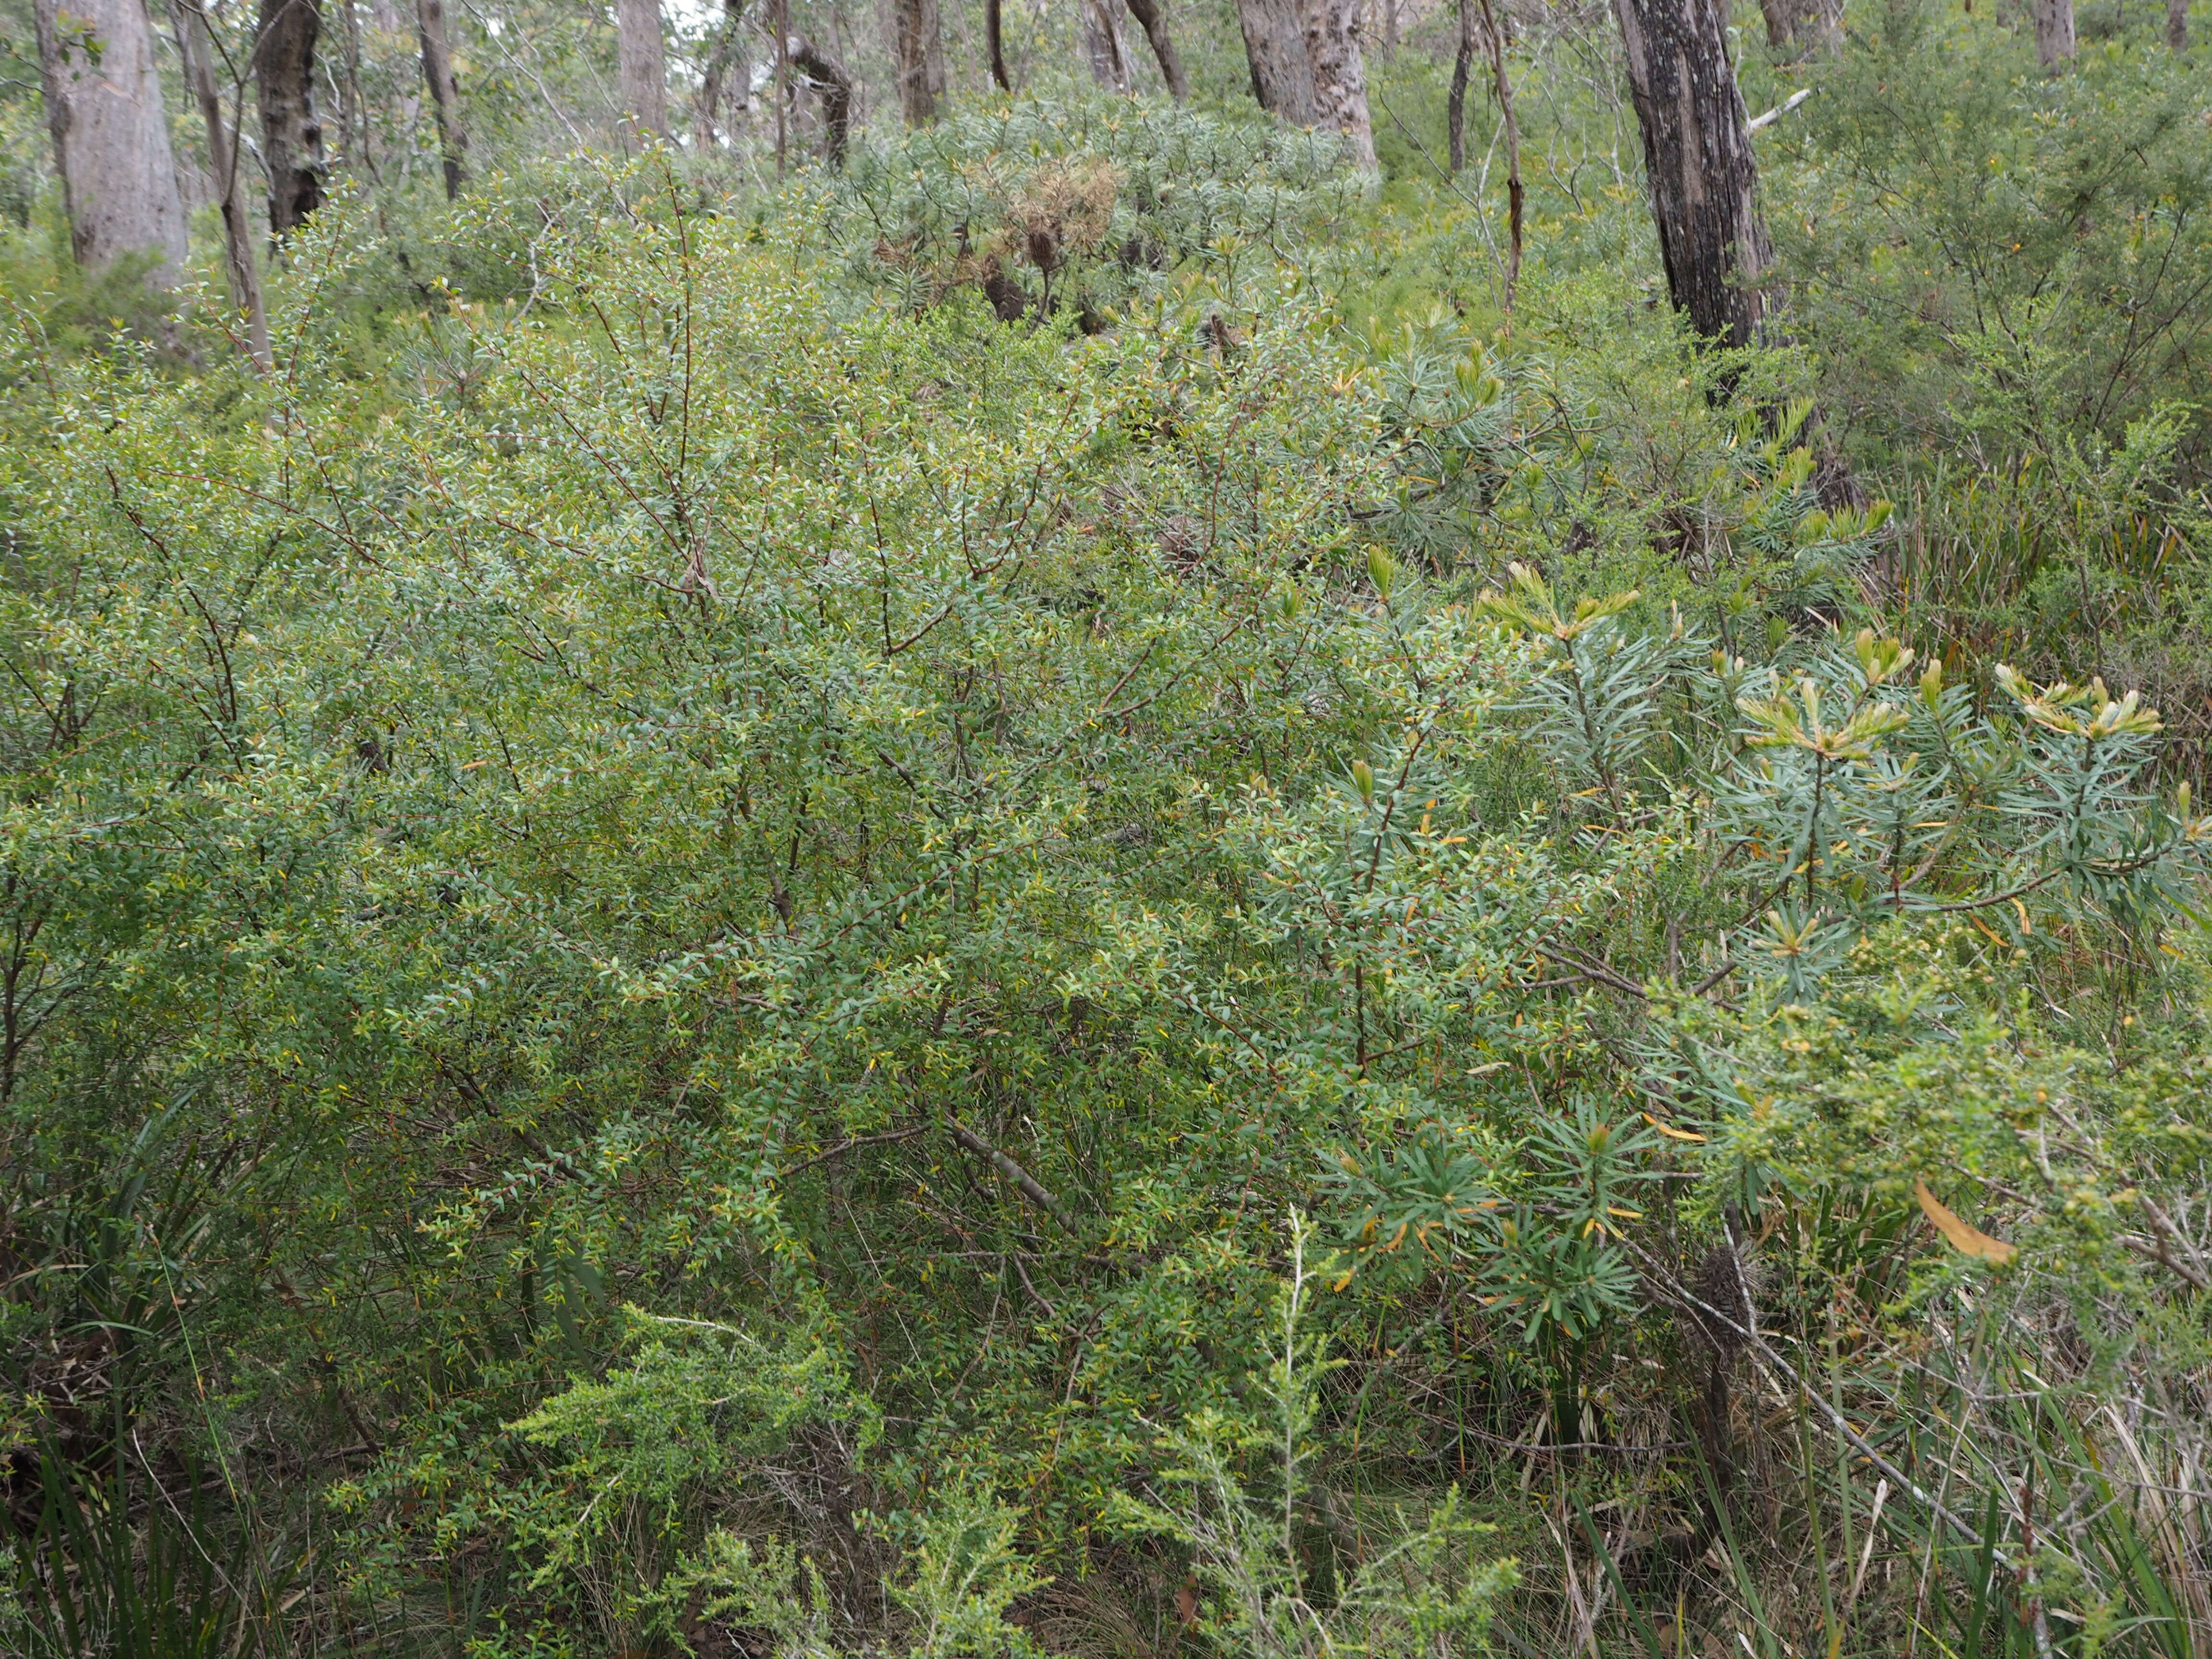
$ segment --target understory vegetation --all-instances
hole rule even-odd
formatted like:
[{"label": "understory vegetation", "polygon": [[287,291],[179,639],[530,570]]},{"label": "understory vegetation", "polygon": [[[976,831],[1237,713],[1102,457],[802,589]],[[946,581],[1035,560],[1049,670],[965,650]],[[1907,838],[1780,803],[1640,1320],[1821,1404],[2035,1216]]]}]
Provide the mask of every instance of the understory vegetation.
[{"label": "understory vegetation", "polygon": [[1852,11],[1833,55],[1740,66],[1753,112],[1816,89],[1757,137],[1779,275],[1766,344],[1701,350],[1668,306],[1606,19],[1564,5],[1515,14],[1526,263],[1510,285],[1495,106],[1470,94],[1466,170],[1444,166],[1449,54],[1419,33],[1370,63],[1380,179],[1243,101],[1236,59],[1199,41],[1188,105],[1059,87],[960,99],[930,128],[854,132],[845,167],[743,171],[658,146],[627,161],[481,141],[469,189],[339,190],[271,269],[265,374],[199,309],[74,274],[47,180],[7,242],[0,609],[0,1443],[8,1455],[0,1649],[10,1654],[1293,1659],[1436,1656],[2212,1656],[2212,550],[2203,332],[2212,314],[2212,128],[2201,63],[2085,4],[2081,62],[2051,79],[2009,21],[1905,0]]}]

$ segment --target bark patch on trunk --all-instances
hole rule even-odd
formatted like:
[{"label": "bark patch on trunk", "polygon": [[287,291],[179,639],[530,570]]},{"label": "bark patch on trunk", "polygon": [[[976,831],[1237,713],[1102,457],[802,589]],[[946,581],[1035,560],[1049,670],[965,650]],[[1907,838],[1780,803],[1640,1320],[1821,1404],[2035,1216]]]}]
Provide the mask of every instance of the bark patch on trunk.
[{"label": "bark patch on trunk", "polygon": [[1304,23],[1297,0],[1237,0],[1238,17],[1246,47],[1254,97],[1261,107],[1294,126],[1311,127],[1316,120],[1313,82],[1306,52]]},{"label": "bark patch on trunk", "polygon": [[938,0],[890,0],[895,66],[901,107],[906,125],[912,129],[927,125],[935,119],[938,100],[946,90],[946,79]]},{"label": "bark patch on trunk", "polygon": [[2047,73],[2076,56],[2075,21],[2072,0],[2031,0],[2039,62]]},{"label": "bark patch on trunk", "polygon": [[1731,348],[1751,344],[1759,334],[1763,301],[1756,282],[1770,264],[1769,246],[1756,201],[1756,169],[1743,102],[1727,54],[1724,14],[1716,0],[1615,0],[1634,103],[1645,146],[1648,180],[1670,297],[1701,337]]},{"label": "bark patch on trunk", "polygon": [[466,176],[465,160],[467,137],[461,118],[443,0],[418,0],[417,25],[425,81],[432,99],[441,145],[442,169],[447,198],[456,199]]},{"label": "bark patch on trunk", "polygon": [[1357,166],[1372,173],[1377,167],[1370,116],[1360,40],[1362,0],[1303,0],[1304,31],[1313,87],[1316,126],[1342,134]]},{"label": "bark patch on trunk", "polygon": [[617,0],[618,87],[625,135],[635,143],[649,137],[667,139],[666,69],[659,0]]},{"label": "bark patch on trunk", "polygon": [[149,21],[139,0],[36,0],[33,10],[47,115],[77,262],[89,270],[100,270],[125,256],[151,252],[158,259],[149,278],[156,287],[172,287],[179,278],[187,253],[187,220],[177,185]]},{"label": "bark patch on trunk", "polygon": [[324,198],[325,170],[321,125],[314,109],[315,53],[322,21],[317,0],[260,0],[253,64],[263,130],[263,156],[269,179],[268,217],[272,240],[281,241],[319,209]]}]

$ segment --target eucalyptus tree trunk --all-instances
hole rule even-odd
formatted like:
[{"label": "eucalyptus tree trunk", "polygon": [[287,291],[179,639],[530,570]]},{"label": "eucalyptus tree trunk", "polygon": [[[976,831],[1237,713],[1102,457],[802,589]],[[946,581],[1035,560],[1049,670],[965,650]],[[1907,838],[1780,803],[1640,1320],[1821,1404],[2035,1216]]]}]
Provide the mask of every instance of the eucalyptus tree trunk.
[{"label": "eucalyptus tree trunk", "polygon": [[1362,0],[1303,0],[1304,35],[1313,85],[1316,127],[1339,132],[1346,140],[1356,165],[1368,173],[1377,171],[1359,37]]},{"label": "eucalyptus tree trunk", "polygon": [[1002,92],[1011,92],[1011,82],[1004,55],[1002,0],[986,0],[985,23],[989,67],[994,82]]},{"label": "eucalyptus tree trunk", "polygon": [[1832,50],[1841,45],[1841,0],[1759,0],[1771,53],[1779,61],[1795,61],[1812,52]]},{"label": "eucalyptus tree trunk", "polygon": [[1312,73],[1308,60],[1299,0],[1237,0],[1237,9],[1246,48],[1253,94],[1261,107],[1292,125],[1310,127],[1316,124],[1316,113]]},{"label": "eucalyptus tree trunk", "polygon": [[271,239],[280,241],[315,212],[324,199],[325,165],[321,125],[314,109],[315,52],[322,23],[318,0],[259,0],[257,33],[252,59],[263,134],[263,161],[268,178],[268,217]]},{"label": "eucalyptus tree trunk", "polygon": [[1188,94],[1188,79],[1169,32],[1162,0],[1126,0],[1129,9],[1145,33],[1171,98],[1179,103],[1186,100]]},{"label": "eucalyptus tree trunk", "polygon": [[48,123],[63,186],[75,258],[88,270],[102,270],[123,256],[150,252],[158,258],[149,280],[165,289],[178,282],[187,254],[187,218],[179,190],[156,67],[152,27],[141,0],[33,0],[33,15]]},{"label": "eucalyptus tree trunk", "polygon": [[1103,90],[1124,95],[1133,89],[1133,78],[1118,21],[1119,0],[1082,0],[1084,45],[1094,82]]},{"label": "eucalyptus tree trunk", "polygon": [[1525,197],[1521,167],[1517,123],[1510,78],[1506,65],[1502,30],[1491,0],[1479,0],[1501,115],[1501,133],[1505,151],[1509,204],[1509,259],[1504,289],[1503,312],[1506,323],[1510,325],[1522,264]]},{"label": "eucalyptus tree trunk", "polygon": [[234,312],[245,321],[247,351],[258,366],[266,369],[272,362],[265,307],[256,262],[253,236],[241,183],[239,134],[223,112],[206,16],[198,0],[173,0],[173,17],[186,81],[205,127],[210,171],[224,231],[227,279]]},{"label": "eucalyptus tree trunk", "polygon": [[2168,0],[2166,30],[2166,42],[2172,50],[2177,52],[2185,52],[2188,46],[2188,24],[2189,0]]},{"label": "eucalyptus tree trunk", "polygon": [[890,0],[895,68],[902,118],[910,129],[927,125],[935,118],[938,100],[946,90],[946,79],[938,0]]},{"label": "eucalyptus tree trunk", "polygon": [[1809,9],[1801,19],[1798,37],[1801,46],[1807,50],[1832,54],[1840,51],[1844,43],[1842,0],[1813,0]]},{"label": "eucalyptus tree trunk", "polygon": [[373,184],[381,184],[376,157],[374,125],[363,94],[361,74],[362,61],[361,23],[355,0],[337,0],[337,15],[340,22],[341,72],[338,78],[340,126],[337,148],[349,158],[356,159]]},{"label": "eucalyptus tree trunk", "polygon": [[1467,165],[1465,138],[1465,106],[1474,48],[1474,0],[1457,0],[1457,44],[1447,102],[1447,131],[1449,170],[1455,177]]},{"label": "eucalyptus tree trunk", "polygon": [[821,99],[823,116],[825,158],[832,169],[842,169],[847,158],[854,89],[850,76],[840,63],[806,38],[793,35],[787,41],[788,61]]},{"label": "eucalyptus tree trunk", "polygon": [[2039,62],[2046,72],[2055,70],[2060,64],[2073,58],[2077,48],[2073,0],[2030,0]]},{"label": "eucalyptus tree trunk", "polygon": [[720,115],[726,78],[736,58],[741,36],[744,0],[726,0],[724,21],[701,72],[700,86],[691,106],[694,147],[702,154],[717,147],[720,139]]},{"label": "eucalyptus tree trunk", "polygon": [[666,70],[659,0],[617,0],[617,81],[623,132],[632,139],[641,141],[649,137],[666,140],[669,133],[666,94]]},{"label": "eucalyptus tree trunk", "polygon": [[439,137],[446,191],[449,199],[457,198],[466,176],[467,135],[461,118],[443,0],[417,0],[417,25],[425,81],[432,100]]},{"label": "eucalyptus tree trunk", "polygon": [[1758,335],[1763,307],[1756,281],[1769,264],[1769,244],[1757,209],[1755,167],[1744,105],[1726,52],[1726,11],[1718,0],[1613,0],[1624,40],[1629,79],[1644,144],[1654,216],[1672,302],[1688,315],[1698,335],[1726,346],[1748,345]]}]

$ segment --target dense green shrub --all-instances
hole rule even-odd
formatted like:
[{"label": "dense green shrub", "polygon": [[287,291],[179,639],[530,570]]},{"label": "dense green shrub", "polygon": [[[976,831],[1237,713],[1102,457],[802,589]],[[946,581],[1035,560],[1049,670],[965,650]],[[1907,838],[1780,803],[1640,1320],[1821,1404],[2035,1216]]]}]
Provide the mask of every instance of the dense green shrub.
[{"label": "dense green shrub", "polygon": [[[2203,817],[2162,771],[2161,717],[2135,690],[1878,625],[1861,586],[1900,544],[1889,504],[1833,477],[1837,413],[1804,395],[1824,344],[1701,363],[1622,272],[1533,266],[1511,334],[1354,290],[1362,198],[1316,140],[1181,112],[1029,106],[963,117],[768,202],[700,196],[666,159],[499,177],[453,212],[422,311],[398,311],[376,204],[337,209],[293,250],[273,374],[17,343],[10,366],[0,731],[9,761],[0,984],[9,1412],[20,1522],[6,1640],[78,1650],[175,1583],[179,1644],[579,1655],[648,1651],[1449,1653],[1550,1640],[1666,1651],[1695,1621],[1765,1650],[1895,1651],[1942,1627],[1962,1650],[2179,1652],[2192,1595],[2203,1304]],[[2071,427],[2077,538],[2170,495],[2187,423],[2147,409],[2103,451]],[[200,1510],[142,1519],[190,1470]]]}]

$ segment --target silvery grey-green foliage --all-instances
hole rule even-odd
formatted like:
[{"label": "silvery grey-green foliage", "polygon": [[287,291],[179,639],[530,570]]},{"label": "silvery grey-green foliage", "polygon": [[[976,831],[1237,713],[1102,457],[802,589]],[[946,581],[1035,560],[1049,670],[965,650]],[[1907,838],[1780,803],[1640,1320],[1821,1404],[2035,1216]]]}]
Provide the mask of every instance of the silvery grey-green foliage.
[{"label": "silvery grey-green foliage", "polygon": [[1373,514],[1373,525],[1430,569],[1447,570],[1463,561],[1480,539],[1480,520],[1499,491],[1502,482],[1534,449],[1553,447],[1558,433],[1528,427],[1525,401],[1514,395],[1526,372],[1507,376],[1496,371],[1480,344],[1468,342],[1455,320],[1440,313],[1407,330],[1379,366],[1384,386],[1383,422],[1395,445],[1396,489]]},{"label": "silvery grey-green foliage", "polygon": [[[1547,653],[1513,712],[1529,718],[1528,739],[1543,747],[1554,763],[1568,767],[1573,778],[1601,794],[1613,812],[1626,808],[1625,793],[1642,776],[1647,750],[1656,739],[1663,739],[1662,702],[1696,649],[1680,636],[1623,629],[1618,614],[1638,597],[1631,592],[1601,606],[1581,605],[1571,622],[1547,610],[1538,647]],[[1528,568],[1516,566],[1516,584],[1539,605],[1547,601]]]},{"label": "silvery grey-green foliage", "polygon": [[2116,699],[2101,684],[2036,686],[2000,665],[1992,708],[1947,682],[1940,662],[1914,677],[1915,653],[1863,629],[1847,650],[1837,643],[1757,673],[1719,651],[1702,664],[1700,645],[1670,629],[1624,625],[1635,593],[1581,601],[1568,617],[1532,569],[1514,566],[1512,590],[1485,599],[1487,611],[1537,642],[1530,689],[1506,711],[1527,720],[1526,738],[1571,765],[1618,817],[1630,782],[1659,793],[1680,786],[1647,747],[1663,736],[1671,756],[1702,757],[1717,829],[1729,839],[1731,879],[1756,916],[1774,911],[1770,936],[1757,948],[1783,961],[1812,949],[1829,918],[1861,928],[1886,915],[1995,908],[2044,893],[2054,884],[2119,920],[2154,890],[2171,903],[2205,860],[2205,832],[2184,787],[2170,806],[2149,789],[2160,721],[2135,693]]},{"label": "silvery grey-green foliage", "polygon": [[[2098,687],[2036,687],[2002,670],[1994,692],[2019,713],[1986,708],[1870,629],[1757,674],[1718,653],[1710,664],[1668,624],[1634,623],[1632,592],[1560,607],[1535,572],[1516,565],[1510,590],[1485,596],[1480,610],[1530,645],[1521,691],[1486,705],[1481,720],[1504,741],[1533,745],[1579,809],[1564,817],[1564,838],[1530,857],[1556,897],[1511,932],[1488,933],[1495,956],[1456,984],[1495,984],[1550,957],[1581,982],[1643,999],[1684,997],[1691,974],[1670,963],[1671,986],[1635,984],[1608,966],[1595,939],[1619,930],[1583,915],[1565,878],[1583,838],[1662,861],[1702,845],[1725,911],[1709,911],[1703,938],[1671,921],[1670,956],[1692,964],[1701,992],[1725,981],[1817,1007],[1857,968],[1877,931],[1926,917],[1991,915],[2016,936],[2088,921],[2131,937],[2172,908],[2203,866],[2205,831],[2183,793],[2171,810],[2152,797],[2155,715]],[[1340,1149],[1332,1178],[1345,1203],[1348,1259],[1360,1273],[1462,1276],[1533,1342],[1548,1329],[1573,1340],[1636,1308],[1636,1274],[1606,1236],[1643,1218],[1628,1190],[1665,1162],[1659,1127],[1583,1096],[1509,1142],[1482,1098],[1407,1091],[1396,1104],[1415,1122],[1390,1146]],[[1423,1029],[1510,1055],[1515,1036],[1468,1018],[1481,1004],[1465,990],[1455,1005],[1414,989],[1446,957],[1407,957],[1416,911],[1434,918],[1504,896],[1496,884],[1464,891],[1410,846],[1364,860],[1382,897],[1334,908],[1340,939],[1364,925],[1383,934],[1350,957],[1357,973],[1381,972],[1387,992],[1361,990],[1362,1006],[1392,1010],[1389,1046],[1402,1048]],[[1650,1095],[1727,1115],[1755,1100],[1723,1053],[1666,1048],[1662,1021]],[[1453,798],[1449,781],[1430,778],[1414,792],[1435,803]],[[1381,783],[1353,792],[1372,812]],[[1683,1059],[1702,1086],[1668,1074]],[[1671,759],[1703,757],[1686,777]]]}]

